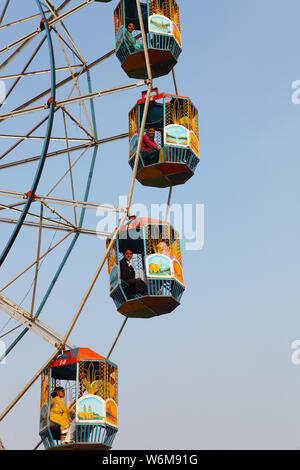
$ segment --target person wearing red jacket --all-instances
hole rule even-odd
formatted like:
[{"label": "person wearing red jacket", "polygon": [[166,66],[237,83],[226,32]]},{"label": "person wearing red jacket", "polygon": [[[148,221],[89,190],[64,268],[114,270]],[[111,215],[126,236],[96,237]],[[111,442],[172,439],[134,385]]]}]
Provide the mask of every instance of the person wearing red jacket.
[{"label": "person wearing red jacket", "polygon": [[154,138],[155,136],[155,129],[153,128],[149,128],[147,132],[143,137],[141,154],[143,161],[146,166],[154,164],[158,162],[160,149],[155,142]]}]

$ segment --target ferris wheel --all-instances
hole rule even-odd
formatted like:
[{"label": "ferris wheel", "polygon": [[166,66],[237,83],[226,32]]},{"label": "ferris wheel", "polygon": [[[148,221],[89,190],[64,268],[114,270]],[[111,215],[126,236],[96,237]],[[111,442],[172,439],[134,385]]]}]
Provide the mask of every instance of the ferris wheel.
[{"label": "ferris wheel", "polygon": [[[155,191],[169,187],[168,208],[171,202],[173,186],[185,184],[193,175],[199,162],[199,140],[198,111],[189,97],[179,95],[174,69],[182,50],[179,8],[175,0],[120,0],[113,10],[109,0],[62,1],[26,0],[25,16],[18,16],[15,0],[7,0],[0,12],[0,28],[3,41],[0,47],[0,81],[5,84],[5,93],[0,99],[0,214],[1,234],[0,261],[0,338],[11,338],[0,360],[9,355],[28,334],[34,333],[53,346],[53,353],[0,415],[1,422],[36,381],[41,378],[40,425],[40,441],[46,449],[64,448],[75,449],[111,449],[118,427],[118,367],[109,358],[129,318],[149,318],[170,313],[180,304],[185,288],[179,235],[168,222],[168,209],[164,220],[137,218],[130,212],[135,184],[151,187]],[[97,269],[85,283],[85,292],[70,318],[65,333],[53,329],[41,315],[63,276],[64,270],[75,251],[79,240],[97,236],[106,237],[106,248],[99,261]],[[108,267],[109,293],[113,304],[123,317],[123,323],[107,354],[74,345],[69,339],[106,262]],[[95,169],[99,146],[128,138],[128,192],[125,207],[104,203],[91,198],[95,176]],[[97,9],[112,8],[111,32],[115,35],[115,48],[89,61],[86,57],[86,44],[74,39],[73,18],[93,3],[97,3]],[[98,138],[95,99],[140,88],[140,92],[128,115],[128,127],[123,133]],[[92,70],[114,55],[130,80],[128,84],[99,90],[92,79]],[[89,225],[89,214],[98,209],[118,214],[119,222],[112,232],[96,230]],[[170,74],[174,93],[154,87],[152,80]]]}]

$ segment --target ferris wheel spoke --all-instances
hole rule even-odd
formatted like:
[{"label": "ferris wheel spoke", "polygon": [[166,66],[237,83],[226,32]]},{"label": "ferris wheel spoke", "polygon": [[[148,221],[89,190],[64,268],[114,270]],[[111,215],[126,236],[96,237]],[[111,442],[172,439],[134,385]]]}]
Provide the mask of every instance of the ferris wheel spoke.
[{"label": "ferris wheel spoke", "polygon": [[[35,332],[43,339],[52,344],[53,344],[53,335],[50,340],[50,335],[46,335],[45,332],[40,329],[36,327],[35,323],[26,316],[25,315],[15,311],[12,307],[3,306],[1,296],[0,297],[0,309],[7,314],[13,319],[20,323],[27,329]],[[58,343],[58,339],[54,340],[54,345]]]},{"label": "ferris wheel spoke", "polygon": [[[66,114],[67,114],[72,121],[76,123],[78,127],[84,131],[87,135],[88,136],[91,138],[94,143],[95,141],[95,136],[90,133],[75,117],[72,113],[63,106],[61,106],[62,112],[63,110],[63,115]],[[69,140],[70,141],[71,141],[70,137]]]},{"label": "ferris wheel spoke", "polygon": [[39,261],[39,262],[43,259],[57,247],[71,235],[75,231],[71,231],[63,236],[61,239],[49,248],[40,256],[38,260],[36,260],[28,266],[5,285],[0,289],[0,293],[4,291],[6,289],[22,276],[29,270],[36,265],[37,261]]},{"label": "ferris wheel spoke", "polygon": [[81,66],[86,64],[80,53],[77,52],[77,49],[73,41],[72,40],[73,49],[71,46],[60,34],[55,27],[52,27],[52,29],[56,34],[57,36],[69,49],[81,62]]},{"label": "ferris wheel spoke", "polygon": [[[15,78],[23,78],[30,77],[35,75],[39,75],[49,73],[51,72],[51,69],[46,69],[44,70],[39,70],[28,72],[18,74],[10,75],[6,75],[0,76],[0,80],[3,80]],[[69,67],[63,66],[65,67],[55,67],[55,72],[57,72],[69,70]],[[71,65],[71,68],[74,69],[81,67],[82,69],[82,64],[77,64],[75,65]]]},{"label": "ferris wheel spoke", "polygon": [[[75,231],[72,227],[63,224],[55,225],[54,223],[48,224],[43,222],[42,227],[47,230],[51,230],[64,232],[68,232],[68,234],[74,233],[79,235],[82,234],[86,235],[102,237],[106,238],[111,236],[113,233],[106,231],[101,231],[93,229],[78,226]],[[39,224],[40,223],[26,220],[23,222],[24,227],[39,228]],[[18,219],[14,219],[0,218],[1,223],[13,224],[17,225]]]},{"label": "ferris wheel spoke", "polygon": [[[43,228],[47,229],[71,232],[75,232],[73,228],[64,224],[56,222],[57,223],[47,223],[43,222]],[[23,223],[24,226],[39,228],[39,223],[33,221],[25,220]],[[13,219],[3,218],[4,217],[0,218],[0,222],[9,224],[13,224],[16,225],[18,221],[18,219]],[[78,233],[85,233],[96,234],[96,231],[93,233],[87,229],[87,230],[81,229],[83,230],[77,229]]]},{"label": "ferris wheel spoke", "polygon": [[[0,138],[11,139],[15,139],[30,140],[44,140],[44,136],[35,136],[29,135],[31,136],[24,137],[21,135],[16,135],[0,134]],[[78,138],[72,137],[68,137],[69,142],[84,142],[86,143],[91,142],[89,141],[91,140],[82,138],[76,137]],[[56,141],[61,142],[61,141],[65,142],[65,137],[63,137],[51,136],[50,141]]]},{"label": "ferris wheel spoke", "polygon": [[22,326],[23,325],[17,325],[17,326],[11,329],[5,333],[1,335],[0,334],[0,339],[6,336]]},{"label": "ferris wheel spoke", "polygon": [[[5,98],[6,101],[9,96],[18,83],[22,77],[22,75],[27,69],[31,63],[34,58],[35,58],[41,47],[45,41],[46,39],[46,35],[40,42],[32,55],[28,61],[25,66],[22,70],[21,74],[17,77],[15,81],[11,86],[7,92]],[[2,102],[0,105],[2,106]]]},{"label": "ferris wheel spoke", "polygon": [[50,201],[55,204],[68,206],[71,207],[79,207],[87,209],[93,209],[101,208],[101,209],[113,212],[127,212],[125,207],[116,206],[108,204],[99,203],[87,201],[71,200],[72,199],[51,197],[47,195],[46,196],[40,195],[35,195],[36,200],[44,201],[46,200]]},{"label": "ferris wheel spoke", "polygon": [[[55,209],[53,208],[48,204],[44,201],[41,201],[41,205],[43,205],[49,209],[52,213],[56,215],[61,219],[65,221],[67,225],[72,227],[75,231],[76,230],[78,229],[77,225],[75,225],[68,219]],[[75,210],[75,207],[74,208]]]},{"label": "ferris wheel spoke", "polygon": [[10,0],[6,0],[6,2],[2,11],[0,18],[0,26],[3,20],[7,9],[10,2]]},{"label": "ferris wheel spoke", "polygon": [[[30,137],[31,134],[35,131],[43,124],[48,120],[48,116],[47,116],[44,118],[29,131],[24,137],[22,136],[18,141],[1,155],[0,156],[0,161],[19,145],[26,139]],[[55,112],[56,112],[55,108],[54,111]]]},{"label": "ferris wheel spoke", "polygon": [[[74,86],[71,91],[69,95],[70,97],[73,92],[74,87],[76,88],[78,95],[79,97],[80,95],[80,91],[78,85],[78,80],[81,74],[77,75],[79,76],[75,78],[72,70],[70,66],[70,62],[69,61],[64,47],[63,46],[60,35],[57,32],[57,37],[59,42],[66,61],[68,65],[70,72],[74,82]],[[88,115],[84,102],[82,100],[81,104],[83,108],[86,118],[90,128],[91,132],[93,132],[93,128]]]},{"label": "ferris wheel spoke", "polygon": [[[0,309],[6,312],[10,316],[22,324],[27,328],[34,332],[54,346],[56,347],[60,345],[62,340],[63,340],[63,336],[57,332],[45,323],[34,317],[27,311],[16,303],[2,294],[0,294]],[[72,343],[68,342],[68,346],[75,347]]]},{"label": "ferris wheel spoke", "polygon": [[25,41],[6,59],[0,65],[0,70],[1,70],[12,61],[15,57],[16,56],[30,43],[33,38],[33,37]]},{"label": "ferris wheel spoke", "polygon": [[[71,73],[73,80],[74,83],[72,88],[68,96],[70,98],[72,95],[76,87],[76,89],[79,97],[80,95],[80,91],[78,85],[78,81],[85,69],[83,66],[76,77],[75,77],[73,73],[71,71]],[[85,115],[90,128],[90,131],[93,132],[93,127],[92,125],[86,109],[85,105],[83,101],[81,101],[81,105],[84,111],[84,113]],[[88,133],[90,135],[91,135],[93,140],[95,139],[95,137]]]},{"label": "ferris wheel spoke", "polygon": [[[128,138],[128,132],[123,134],[117,135],[112,137],[101,139],[96,140],[89,143],[76,146],[69,147],[69,153],[70,152],[91,148],[100,145],[107,143],[116,141],[122,139]],[[38,160],[40,156],[34,156],[9,163],[0,165],[0,170],[14,167],[16,166],[34,162]],[[64,155],[68,151],[67,147],[63,149],[51,152],[48,152],[46,158],[52,158],[57,156]]]},{"label": "ferris wheel spoke", "polygon": [[23,205],[26,203],[23,201],[21,202],[10,205],[4,205],[0,204],[0,210],[11,209],[12,209],[18,206]]},{"label": "ferris wheel spoke", "polygon": [[[77,103],[82,100],[88,100],[92,98],[96,98],[119,92],[125,91],[139,87],[144,86],[148,84],[148,80],[144,80],[140,81],[107,89],[78,96],[58,101],[57,102],[57,106],[61,106],[61,105]],[[1,116],[0,114],[0,118],[1,120]]]},{"label": "ferris wheel spoke", "polygon": [[[137,82],[126,85],[122,85],[117,87],[111,88],[104,90],[85,94],[69,98],[62,100],[56,101],[56,107],[64,105],[77,103],[83,100],[89,100],[92,98],[96,98],[123,91],[125,91],[139,87],[144,86],[148,84],[148,80],[143,80]],[[45,104],[36,106],[28,108],[24,108],[6,113],[0,115],[0,122],[8,118],[11,118],[27,114],[34,112],[45,110],[47,109],[47,103]]]},{"label": "ferris wheel spoke", "polygon": [[[29,214],[23,224],[37,228],[39,231],[39,239],[42,235],[44,229],[64,230],[68,231],[67,235],[76,232],[76,236],[82,233],[93,235],[102,234],[106,236],[116,237],[118,233],[111,234],[90,229],[82,226],[84,211],[89,207],[99,207],[99,204],[86,203],[88,195],[89,185],[88,182],[84,201],[76,201],[76,188],[74,181],[72,170],[75,162],[71,163],[70,153],[75,150],[70,144],[73,140],[69,135],[66,116],[68,116],[87,136],[91,138],[91,141],[86,140],[82,145],[75,146],[77,151],[81,146],[82,151],[86,151],[90,147],[94,146],[94,157],[98,145],[104,143],[127,137],[128,133],[105,139],[98,140],[94,125],[89,120],[89,114],[85,112],[87,120],[92,132],[85,127],[69,110],[69,104],[80,103],[85,110],[85,100],[91,101],[95,98],[122,91],[133,89],[139,86],[148,85],[148,90],[145,109],[149,103],[151,88],[152,90],[152,83],[150,79],[95,92],[89,89],[89,93],[83,94],[79,91],[78,79],[82,74],[89,71],[92,66],[113,55],[114,51],[112,51],[88,66],[82,68],[78,71],[74,73],[74,68],[71,67],[68,59],[66,47],[74,54],[74,49],[70,47],[61,35],[57,33],[57,38],[63,51],[70,72],[70,76],[63,80],[59,86],[61,86],[71,81],[74,83],[70,95],[63,100],[56,102],[56,109],[62,108],[62,116],[64,121],[65,139],[66,144],[65,149],[60,149],[50,153],[54,156],[63,153],[67,154],[68,160],[68,169],[63,177],[69,175],[71,186],[72,200],[60,200],[47,197],[34,195],[34,200],[40,201],[42,205],[67,223],[67,225],[59,224],[52,221],[47,221],[47,218],[40,213],[40,217],[35,214]],[[62,346],[66,345],[69,336],[77,321],[82,309],[107,258],[108,250],[102,259],[95,275],[60,345]],[[4,120],[9,117],[14,117],[18,115],[24,115],[38,111],[42,112],[47,109],[47,104],[29,106],[41,97],[41,93],[30,100],[30,104],[24,104],[15,109],[21,113],[13,111],[0,115],[0,120]],[[55,203],[76,207],[82,207],[82,212],[78,228],[76,223],[71,225],[69,219],[63,215],[63,211],[52,210]],[[136,167],[132,177],[128,195],[128,206],[125,208],[116,208],[103,205],[101,206],[107,210],[118,210],[122,209],[122,216],[118,230],[120,230],[123,223],[126,219],[128,215],[132,199],[134,180],[136,172]],[[40,248],[37,248],[36,258],[32,263],[35,267],[35,277],[32,300],[32,305],[30,311],[32,315],[34,310],[38,268],[40,256]],[[87,1],[78,6],[61,16],[54,19],[52,26],[60,20],[93,1]],[[52,289],[52,284],[51,284],[41,305],[37,312],[39,314]],[[71,96],[75,87],[77,92],[78,96]],[[72,243],[64,259],[69,255],[72,248]],[[32,131],[27,137],[37,138],[40,136],[32,136]],[[14,164],[22,164],[20,162],[11,162],[7,165]],[[65,262],[65,259],[58,270],[58,274]],[[33,217],[39,217],[39,220],[29,220]],[[47,20],[48,26],[51,26],[51,22]],[[29,162],[29,159],[21,159],[24,161]],[[146,110],[143,121],[145,123]],[[24,198],[24,193],[21,193],[21,197]],[[138,145],[142,144],[140,138]],[[53,136],[53,140],[58,139]]]},{"label": "ferris wheel spoke", "polygon": [[[173,186],[170,186],[168,194],[167,206],[166,208],[165,221],[168,221],[170,208],[171,201],[173,193]],[[178,95],[179,94],[178,89],[176,77],[174,67],[172,70],[172,74],[173,82],[175,90],[176,95]]]},{"label": "ferris wheel spoke", "polygon": [[[136,177],[139,155],[141,149],[142,139],[144,132],[151,94],[152,88],[152,82],[151,79],[148,83],[148,88],[146,96],[144,109],[141,124],[141,129],[138,141],[137,147],[136,158],[129,187],[128,195],[127,200],[127,205],[124,216],[120,220],[118,226],[111,236],[110,240],[103,257],[101,260],[99,265],[76,312],[65,335],[65,340],[68,339],[89,297],[100,274],[108,256],[117,237],[118,237],[122,227],[128,217],[131,205],[133,193],[134,185]],[[125,326],[125,323],[122,325]]]},{"label": "ferris wheel spoke", "polygon": [[[21,44],[21,48],[25,45],[35,37],[42,31],[41,27],[39,25],[39,27],[23,36],[17,39],[11,43],[0,49],[0,55],[5,52]],[[53,23],[54,25],[57,21],[61,21],[62,17],[68,16],[74,12],[77,11],[78,7],[74,8],[68,12],[67,12],[59,17],[56,16],[53,20],[53,16],[47,21],[49,26],[50,27]],[[64,2],[64,3],[61,7],[61,8],[66,5],[65,4],[70,2]],[[86,0],[90,2],[88,3],[95,1],[93,0]],[[81,5],[79,9],[87,5]],[[1,64],[0,70],[3,65],[4,64]]]},{"label": "ferris wheel spoke", "polygon": [[[115,51],[116,50],[112,50],[107,53],[94,61],[90,64],[85,66],[84,69],[74,73],[74,77],[78,77],[77,76],[87,72],[87,71],[114,55]],[[46,96],[51,92],[51,88],[48,88],[48,89],[37,95],[31,99],[14,109],[14,111],[16,111],[24,108],[28,106],[38,100]],[[71,81],[72,81],[73,77],[69,76],[62,80],[56,84],[56,89],[59,89],[60,87],[65,85]],[[0,69],[1,71],[1,66]]]},{"label": "ferris wheel spoke", "polygon": [[176,95],[180,94],[179,93],[178,90],[176,77],[174,67],[172,70],[172,74],[174,86]]},{"label": "ferris wheel spoke", "polygon": [[[15,56],[23,50],[25,46],[29,44],[33,38],[31,38],[26,41],[17,49],[1,64],[0,65],[0,70],[6,66]],[[71,0],[65,0],[56,11],[58,12],[62,10],[70,1]],[[10,1],[8,0],[7,4]],[[1,20],[0,22],[1,24]],[[50,18],[51,20],[51,17]],[[50,89],[51,91],[51,88]]]},{"label": "ferris wheel spoke", "polygon": [[[4,47],[5,48],[0,49],[0,55],[5,52],[6,52],[15,47],[21,45],[20,47],[22,47],[26,45],[35,37],[41,32],[41,28],[37,28],[37,29],[16,40],[9,44]],[[1,68],[3,65],[4,64],[1,64]]]},{"label": "ferris wheel spoke", "polygon": [[128,320],[128,317],[126,317],[122,324],[122,325],[113,343],[109,352],[106,357],[106,359],[109,359],[112,353],[119,338]]},{"label": "ferris wheel spoke", "polygon": [[[69,168],[68,173],[69,171],[71,187],[72,192],[72,196],[73,200],[75,200],[75,196],[74,185],[72,169],[71,160],[69,149],[69,141],[67,131],[66,121],[65,114],[63,111],[63,117],[65,134],[67,146],[67,151]],[[74,214],[74,219],[76,226],[77,224],[77,218],[76,209],[74,206],[73,210]]]},{"label": "ferris wheel spoke", "polygon": [[0,422],[4,419],[9,412],[19,401],[23,396],[30,388],[36,381],[40,376],[42,373],[58,355],[59,353],[63,348],[63,346],[57,348],[57,349],[36,373],[32,378],[21,391],[1,414],[0,417]]},{"label": "ferris wheel spoke", "polygon": [[126,207],[115,206],[111,204],[104,204],[97,202],[85,201],[81,201],[64,198],[60,198],[47,196],[35,195],[36,200],[45,201],[51,201],[56,204],[72,207],[81,207],[87,209],[94,209],[101,208],[101,209],[113,212],[126,212]]},{"label": "ferris wheel spoke", "polygon": [[[62,42],[64,42],[70,49],[74,54],[74,51],[69,45],[62,37],[54,28],[55,31],[61,48],[70,72],[70,76],[72,77],[74,83],[72,88],[69,94],[69,98],[71,96],[75,88],[76,88],[78,96],[80,96],[81,95],[78,82],[82,74],[86,69],[86,65],[85,60],[83,66],[81,70],[79,71],[77,76],[74,75],[72,68],[65,49]],[[85,104],[82,100],[81,104],[83,108],[85,116],[89,125],[90,131],[90,132],[94,133],[93,127],[86,109]],[[72,45],[78,50],[70,37],[64,26],[64,29],[69,38],[72,42]],[[88,133],[94,140],[95,136]]]},{"label": "ferris wheel spoke", "polygon": [[[14,26],[18,24],[23,23],[30,20],[41,17],[40,16],[40,14],[36,14],[25,18],[17,20],[13,22],[0,26],[0,30],[2,30],[9,27]],[[1,21],[0,23],[1,25]]]},{"label": "ferris wheel spoke", "polygon": [[25,109],[26,110],[18,111],[14,112],[14,111],[0,115],[0,122],[8,118],[17,117],[15,116],[23,115],[38,111],[45,110],[47,109],[47,104],[45,104],[43,105],[37,106]]},{"label": "ferris wheel spoke", "polygon": [[48,22],[49,26],[53,26],[54,25],[58,22],[62,22],[61,21],[74,13],[78,12],[78,11],[94,2],[96,0],[85,0],[85,1],[74,7],[70,10],[64,13],[59,16],[56,16],[55,18]]},{"label": "ferris wheel spoke", "polygon": [[[47,196],[49,196],[60,184],[64,179],[72,170],[77,164],[85,154],[89,148],[90,147],[86,147],[81,153],[77,159],[70,165],[69,163],[69,168],[59,179],[51,188],[47,193]],[[67,148],[67,152],[69,152],[68,150]],[[64,154],[66,153],[65,151]]]},{"label": "ferris wheel spoke", "polygon": [[[73,224],[60,222],[56,221],[54,223],[52,219],[46,217],[42,217],[42,219],[45,223],[52,224],[48,226],[55,229],[59,226],[60,227],[68,228],[72,227],[74,229],[78,229]],[[11,208],[2,204],[0,204],[1,209],[9,209],[20,214],[23,212],[19,209]],[[29,214],[28,212],[28,216],[37,219],[40,217],[38,215],[30,212]],[[2,221],[6,220],[12,222],[10,223],[15,223],[16,219],[7,219],[1,218]],[[27,219],[27,222],[35,225],[37,224]]]},{"label": "ferris wheel spoke", "polygon": [[[126,212],[126,207],[115,206],[110,204],[105,204],[87,201],[74,200],[66,198],[61,198],[53,197],[46,195],[42,195],[34,194],[34,201],[50,201],[56,204],[69,206],[73,207],[74,206],[83,208],[88,209],[95,209],[99,207],[105,210],[117,212]],[[0,194],[7,197],[27,199],[27,194],[25,193],[13,191],[5,190],[0,190]]]},{"label": "ferris wheel spoke", "polygon": [[43,211],[43,204],[41,204],[40,211],[40,215],[39,230],[37,248],[37,254],[36,258],[35,271],[34,281],[31,306],[30,313],[31,318],[33,316],[34,306],[36,294],[37,283],[38,279],[39,267],[39,262],[41,245],[42,231]]},{"label": "ferris wheel spoke", "polygon": [[[77,47],[74,42],[66,28],[62,21],[60,19],[60,24],[61,26],[68,38],[75,50],[71,49],[74,53],[79,59],[84,65],[85,63],[85,61],[82,55]],[[57,15],[53,7],[48,0],[45,0],[45,2],[49,9],[52,13],[53,16],[57,18]],[[70,46],[64,41],[69,48]],[[55,31],[54,25],[53,28]],[[62,38],[61,38],[62,40],[64,39]]]}]

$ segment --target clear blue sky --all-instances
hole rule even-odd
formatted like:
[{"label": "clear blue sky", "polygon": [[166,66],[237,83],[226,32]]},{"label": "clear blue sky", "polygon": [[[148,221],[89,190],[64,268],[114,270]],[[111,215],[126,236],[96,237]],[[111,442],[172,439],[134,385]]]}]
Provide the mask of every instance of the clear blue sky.
[{"label": "clear blue sky", "polygon": [[[179,0],[184,48],[176,69],[179,92],[191,98],[199,110],[201,161],[193,178],[185,185],[174,189],[172,201],[181,204],[205,204],[205,244],[201,251],[182,251],[186,287],[181,306],[172,314],[149,320],[129,320],[111,358],[119,367],[119,410],[120,426],[114,449],[300,449],[300,367],[291,363],[291,342],[300,337],[299,266],[299,154],[300,106],[292,104],[292,81],[300,79],[299,50],[299,2],[271,0],[245,2],[240,0],[211,0],[207,2]],[[96,269],[104,249],[104,241],[82,237],[46,306],[41,319],[64,333]],[[107,271],[105,267],[71,337],[74,343],[106,355],[123,321],[108,294]],[[88,63],[114,47],[113,10],[117,1],[104,5],[96,3],[71,18],[66,24]],[[28,334],[0,368],[1,384],[1,412],[54,350],[33,334]],[[97,202],[117,203],[119,195],[127,195],[130,173],[127,159],[128,145],[126,140],[100,147],[90,199]],[[9,449],[32,449],[38,441],[39,403],[39,381],[0,425],[0,436]],[[127,113],[139,97],[141,89],[96,100],[96,109],[99,138],[127,131]],[[122,70],[116,58],[112,58],[92,71],[93,89],[98,90],[131,82]],[[12,254],[5,275],[21,270],[16,260],[21,253],[26,259],[27,246],[36,241],[36,230],[26,229]],[[168,190],[146,189],[137,183],[133,202],[146,204],[166,202]],[[24,191],[23,176],[19,166],[14,174],[7,172],[0,176],[0,187]],[[154,81],[161,91],[174,92],[170,75]],[[15,292],[15,298],[22,298],[30,284],[30,277]],[[35,3],[27,0],[18,11],[20,17],[26,16],[27,4]],[[1,244],[6,241],[8,230],[1,227]],[[90,226],[95,227],[98,219],[94,213],[89,218]],[[15,9],[7,13],[7,21],[16,18]],[[57,264],[54,259],[48,271],[52,273]],[[46,285],[40,287],[38,296],[42,297]],[[48,163],[50,175],[56,168]]]}]

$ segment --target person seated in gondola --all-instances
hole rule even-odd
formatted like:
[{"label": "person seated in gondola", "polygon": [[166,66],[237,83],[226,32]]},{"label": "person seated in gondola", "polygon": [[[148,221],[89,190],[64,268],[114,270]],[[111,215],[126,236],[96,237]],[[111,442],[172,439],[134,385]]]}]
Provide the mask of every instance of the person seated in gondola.
[{"label": "person seated in gondola", "polygon": [[72,406],[67,408],[63,400],[65,395],[65,391],[63,387],[56,387],[51,395],[51,399],[50,420],[51,424],[60,426],[60,438],[61,442],[66,443],[73,442],[75,439],[75,422],[71,419],[75,411]]},{"label": "person seated in gondola", "polygon": [[124,281],[125,286],[128,287],[129,293],[134,294],[139,294],[143,296],[147,296],[147,286],[145,282],[140,278],[136,278],[136,274],[134,269],[130,262],[132,258],[133,254],[132,249],[126,249],[123,254],[124,256],[120,262],[120,276],[122,281]]},{"label": "person seated in gondola", "polygon": [[133,22],[130,22],[127,26],[127,28],[125,34],[125,40],[128,46],[129,46],[130,52],[135,53],[133,52],[137,52],[144,49],[142,44],[138,44],[137,45],[136,40],[132,33],[135,31],[135,26]]},{"label": "person seated in gondola", "polygon": [[160,254],[162,254],[170,258],[171,257],[170,250],[169,246],[168,245],[165,241],[161,241],[157,246],[157,252]]},{"label": "person seated in gondola", "polygon": [[153,128],[149,128],[147,132],[143,137],[141,154],[143,161],[146,166],[154,164],[158,162],[159,160],[159,154],[161,149],[158,147],[155,141],[155,129]]}]

